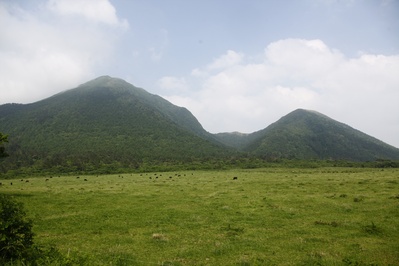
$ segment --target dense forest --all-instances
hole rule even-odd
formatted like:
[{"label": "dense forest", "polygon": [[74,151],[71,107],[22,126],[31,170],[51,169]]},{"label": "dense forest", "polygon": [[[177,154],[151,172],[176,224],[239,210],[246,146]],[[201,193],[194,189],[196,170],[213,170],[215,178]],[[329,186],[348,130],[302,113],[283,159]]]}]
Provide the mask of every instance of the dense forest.
[{"label": "dense forest", "polygon": [[3,154],[5,148],[10,156],[3,158],[0,168],[1,175],[56,173],[109,173],[125,171],[139,171],[185,169],[221,169],[235,167],[247,168],[265,166],[276,163],[303,165],[357,163],[362,164],[369,162],[375,165],[385,165],[392,160],[399,160],[399,150],[374,138],[319,113],[301,109],[292,112],[266,128],[252,134],[230,133],[211,134],[204,129],[198,121],[187,109],[176,106],[156,95],[151,94],[120,79],[103,76],[72,89],[31,104],[6,104],[0,106],[0,130],[3,144],[0,149]]}]

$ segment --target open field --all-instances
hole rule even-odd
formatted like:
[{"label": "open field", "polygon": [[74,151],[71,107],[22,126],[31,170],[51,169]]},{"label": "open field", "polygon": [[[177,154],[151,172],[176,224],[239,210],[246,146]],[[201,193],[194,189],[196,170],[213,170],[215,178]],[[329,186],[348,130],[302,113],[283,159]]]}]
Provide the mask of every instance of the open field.
[{"label": "open field", "polygon": [[29,217],[34,221],[35,242],[39,244],[54,245],[65,255],[80,257],[89,265],[343,265],[399,265],[399,169],[331,168],[305,169],[263,168],[263,169],[218,171],[194,171],[93,176],[50,176],[25,179],[1,180],[0,193],[11,194],[24,205]]}]

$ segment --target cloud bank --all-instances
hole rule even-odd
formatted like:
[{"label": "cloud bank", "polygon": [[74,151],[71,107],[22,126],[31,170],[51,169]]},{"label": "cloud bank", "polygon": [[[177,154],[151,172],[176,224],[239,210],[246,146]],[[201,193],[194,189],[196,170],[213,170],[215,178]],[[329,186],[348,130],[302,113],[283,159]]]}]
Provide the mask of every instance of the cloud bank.
[{"label": "cloud bank", "polygon": [[92,22],[95,22],[107,24],[114,26],[128,27],[128,22],[123,19],[119,19],[116,14],[116,10],[108,0],[49,0],[47,3],[47,8],[52,11],[62,16],[76,16],[84,18]]},{"label": "cloud bank", "polygon": [[207,130],[215,133],[232,131],[251,132],[262,129],[286,114],[298,108],[314,109],[388,143],[399,147],[399,110],[397,102],[399,98],[399,55],[389,56],[359,53],[356,58],[348,58],[338,50],[331,48],[321,40],[285,39],[270,43],[261,55],[253,57],[230,50],[203,67],[194,69],[189,75],[182,77],[163,77],[159,82],[164,97],[175,104],[187,107],[199,120]]},{"label": "cloud bank", "polygon": [[118,36],[129,27],[127,21],[117,17],[114,7],[106,0],[50,0],[33,10],[25,10],[15,2],[0,2],[0,90],[1,94],[0,104],[11,102],[34,102],[65,89],[71,88],[93,77],[93,73],[110,59]]}]

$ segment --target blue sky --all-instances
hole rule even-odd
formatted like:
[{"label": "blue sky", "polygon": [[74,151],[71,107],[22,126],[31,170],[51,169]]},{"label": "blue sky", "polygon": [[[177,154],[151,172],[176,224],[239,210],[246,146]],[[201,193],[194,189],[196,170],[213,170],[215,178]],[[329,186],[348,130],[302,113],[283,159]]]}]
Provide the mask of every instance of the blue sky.
[{"label": "blue sky", "polygon": [[399,148],[399,0],[291,0],[279,1],[257,0],[37,0],[0,0],[0,104],[12,102],[25,103],[33,102],[78,85],[101,75],[108,75],[121,78],[152,93],[157,94],[177,105],[186,107],[196,116],[205,129],[213,133],[234,131],[251,132],[262,129],[297,108],[314,109]]}]

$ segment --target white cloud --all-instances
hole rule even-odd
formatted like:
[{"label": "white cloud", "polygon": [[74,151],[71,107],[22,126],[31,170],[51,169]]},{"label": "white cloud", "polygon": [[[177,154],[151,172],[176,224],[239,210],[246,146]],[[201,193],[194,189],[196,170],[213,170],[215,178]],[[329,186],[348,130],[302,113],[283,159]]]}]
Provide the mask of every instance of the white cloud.
[{"label": "white cloud", "polygon": [[278,69],[285,81],[291,80],[296,83],[301,82],[307,82],[336,68],[344,60],[344,56],[338,51],[329,49],[321,40],[314,40],[289,39],[277,41],[271,44],[265,49],[266,61],[269,65],[273,66],[274,69]]},{"label": "white cloud", "polygon": [[193,70],[192,70],[191,74],[198,77],[205,76],[206,76],[210,73],[207,72],[212,72],[221,70],[234,67],[241,63],[244,57],[243,53],[238,53],[232,50],[228,50],[225,54],[215,59],[203,69],[197,68]]},{"label": "white cloud", "polygon": [[216,59],[210,64],[207,67],[208,70],[215,70],[228,68],[238,64],[242,61],[243,57],[243,54],[230,50],[228,50],[225,55],[223,55],[220,57]]},{"label": "white cloud", "polygon": [[287,39],[272,43],[266,47],[263,59],[256,62],[243,62],[244,55],[229,51],[206,66],[192,71],[191,76],[177,78],[191,85],[195,90],[182,96],[171,94],[164,96],[174,103],[188,108],[196,116],[206,129],[212,132],[234,131],[251,132],[262,129],[289,112],[299,108],[314,109],[391,144],[399,147],[399,108],[397,102],[399,98],[399,55],[393,56],[362,54],[355,58],[347,58],[339,51],[328,47],[325,43],[320,40]]},{"label": "white cloud", "polygon": [[76,16],[80,16],[94,22],[98,22],[108,24],[113,26],[117,26],[128,27],[128,22],[123,19],[119,19],[116,14],[116,11],[113,5],[107,0],[48,0],[47,7],[51,10],[61,15]]},{"label": "white cloud", "polygon": [[188,88],[187,82],[186,82],[185,78],[179,78],[168,76],[161,78],[158,83],[159,86],[164,90],[168,92],[179,93],[185,92]]},{"label": "white cloud", "polygon": [[[0,80],[0,104],[10,102],[31,102],[42,99],[60,91],[73,87],[92,78],[96,68],[105,64],[111,58],[113,46],[120,31],[116,33],[110,33],[107,26],[87,21],[86,23],[76,23],[75,19],[67,15],[65,17],[57,13],[55,14],[53,9],[49,9],[47,4],[36,10],[27,10],[14,3],[6,3],[0,2],[0,59],[1,63]],[[71,0],[72,6],[76,5]],[[56,0],[48,3],[56,3]],[[65,6],[66,2],[60,2]]]}]

